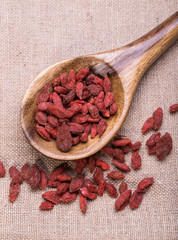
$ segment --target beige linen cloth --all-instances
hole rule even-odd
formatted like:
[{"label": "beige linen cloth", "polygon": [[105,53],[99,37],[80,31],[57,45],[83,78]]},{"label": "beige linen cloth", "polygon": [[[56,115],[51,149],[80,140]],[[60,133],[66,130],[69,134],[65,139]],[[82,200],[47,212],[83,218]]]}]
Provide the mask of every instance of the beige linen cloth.
[{"label": "beige linen cloth", "polygon": [[[129,137],[135,142],[139,140],[143,143],[140,152],[143,161],[141,170],[132,171],[126,175],[126,182],[134,192],[139,181],[145,177],[154,177],[155,182],[151,189],[145,194],[142,204],[137,210],[133,211],[128,207],[122,212],[114,212],[115,199],[110,198],[106,193],[94,201],[89,202],[87,212],[85,216],[80,211],[78,199],[71,204],[62,204],[54,207],[53,211],[41,212],[38,207],[42,201],[41,195],[45,191],[32,191],[26,183],[22,185],[19,197],[13,204],[8,201],[8,195],[10,179],[7,169],[13,164],[19,168],[27,161],[32,164],[38,159],[40,166],[45,166],[50,171],[60,163],[42,155],[31,146],[26,139],[20,127],[20,107],[23,96],[31,81],[45,68],[54,63],[64,59],[113,49],[126,44],[138,38],[166,19],[176,11],[176,0],[123,0],[20,0],[0,0],[0,125],[0,159],[4,162],[7,172],[6,177],[0,179],[0,240],[12,240],[89,240],[171,240],[176,239],[177,232],[176,211],[176,183],[177,175],[176,152],[176,140],[177,130],[176,126],[177,114],[169,114],[169,106],[177,101],[177,73],[176,69],[177,51],[175,44],[149,69],[138,86],[127,117],[119,132]],[[160,133],[170,132],[173,139],[173,149],[170,155],[163,161],[158,161],[155,156],[148,156],[145,143],[153,131],[143,136],[141,132],[142,124],[159,106],[163,108],[164,114],[163,123],[160,129]],[[126,161],[130,166],[131,153],[126,156]],[[105,158],[110,164],[111,158]],[[120,182],[115,183],[117,189]],[[84,172],[89,176],[88,169]]]}]

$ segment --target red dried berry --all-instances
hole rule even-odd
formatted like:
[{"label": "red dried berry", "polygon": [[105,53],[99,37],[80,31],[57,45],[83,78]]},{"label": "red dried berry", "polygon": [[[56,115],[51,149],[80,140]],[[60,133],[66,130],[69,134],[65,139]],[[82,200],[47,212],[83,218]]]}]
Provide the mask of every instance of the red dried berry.
[{"label": "red dried berry", "polygon": [[78,160],[78,162],[74,169],[75,172],[79,174],[80,173],[81,173],[87,164],[87,159],[86,158]]},{"label": "red dried berry", "polygon": [[70,182],[72,180],[72,176],[68,174],[61,174],[57,176],[58,180],[61,182]]},{"label": "red dried berry", "polygon": [[84,175],[82,174],[83,175],[78,175],[74,178],[72,179],[69,187],[69,192],[72,193],[78,191],[81,187],[83,183],[84,179]]},{"label": "red dried berry", "polygon": [[72,118],[72,122],[81,124],[87,122],[88,118],[88,115],[78,114],[76,115]]},{"label": "red dried berry", "polygon": [[127,205],[130,197],[131,195],[131,190],[128,190],[124,191],[116,201],[115,204],[115,209],[116,211],[120,211],[124,209]]},{"label": "red dried berry", "polygon": [[131,148],[132,151],[138,151],[139,150],[141,146],[141,142],[139,141],[135,143],[134,143]]},{"label": "red dried berry", "polygon": [[46,173],[43,169],[40,169],[41,180],[40,181],[39,188],[41,189],[45,189],[48,183],[48,181]]},{"label": "red dried berry", "polygon": [[45,126],[45,130],[54,138],[56,139],[57,137],[57,128],[53,128],[51,125],[47,124]]},{"label": "red dried berry", "polygon": [[114,157],[115,153],[114,152],[114,148],[110,147],[105,147],[101,149],[101,153],[107,154],[108,155]]},{"label": "red dried berry", "polygon": [[94,96],[98,96],[98,94],[102,91],[102,87],[100,85],[90,84],[88,87],[88,89],[91,95]]},{"label": "red dried berry", "polygon": [[45,129],[43,126],[36,125],[37,132],[39,133],[42,138],[48,141],[52,140],[51,139],[50,135],[49,134]]},{"label": "red dried berry", "polygon": [[112,92],[107,92],[104,99],[104,103],[106,107],[108,107],[114,103],[115,102],[114,93]]},{"label": "red dried berry", "polygon": [[148,118],[145,122],[142,127],[142,133],[144,134],[153,128],[153,125],[154,121],[153,117],[149,117],[151,118]]},{"label": "red dried berry", "polygon": [[104,179],[102,179],[99,184],[97,191],[99,196],[103,196],[103,193],[105,189],[106,184],[106,180]]},{"label": "red dried berry", "polygon": [[37,104],[39,104],[43,102],[47,102],[49,98],[51,90],[51,86],[48,82],[42,89],[40,93],[37,98]]},{"label": "red dried berry", "polygon": [[96,193],[97,191],[97,186],[93,183],[89,183],[88,182],[87,187],[89,191],[89,192]]},{"label": "red dried berry", "polygon": [[117,161],[119,160],[113,159],[112,161],[114,165],[118,168],[123,171],[127,171],[125,172],[132,170],[128,167],[130,166],[128,166],[124,163],[121,163]]},{"label": "red dried berry", "polygon": [[29,183],[30,184],[32,189],[36,189],[40,186],[41,176],[39,168],[37,164],[33,164],[30,170],[30,174]]},{"label": "red dried berry", "polygon": [[74,87],[76,79],[75,76],[74,70],[72,68],[69,72],[68,79],[66,86],[66,88],[71,89]]},{"label": "red dried berry", "polygon": [[53,181],[49,180],[47,186],[53,188],[57,188],[60,184],[59,180],[57,180]]},{"label": "red dried berry", "polygon": [[97,127],[98,136],[101,137],[101,136],[105,131],[107,127],[107,120],[103,119],[101,119],[98,124]]},{"label": "red dried berry", "polygon": [[159,107],[158,109],[154,111],[153,116],[154,121],[153,125],[153,129],[156,130],[158,130],[160,127],[162,123],[163,113],[163,112],[162,108]]},{"label": "red dried berry", "polygon": [[69,129],[69,131],[73,134],[78,134],[83,132],[84,131],[84,127],[80,124],[76,123],[68,123]]},{"label": "red dried berry", "polygon": [[74,137],[72,137],[72,143],[73,145],[77,145],[80,141],[80,137],[78,136]]},{"label": "red dried berry", "polygon": [[118,171],[112,171],[108,173],[107,172],[108,177],[110,177],[112,179],[116,180],[117,179],[118,180],[126,178],[124,177],[126,176],[122,173]]},{"label": "red dried berry", "polygon": [[81,194],[80,193],[80,198],[79,202],[80,204],[80,208],[83,214],[85,214],[87,209],[87,201],[86,197],[85,197]]},{"label": "red dried berry", "polygon": [[110,115],[112,115],[116,114],[116,113],[118,109],[118,105],[114,102],[110,107]]},{"label": "red dried berry", "polygon": [[72,137],[68,127],[66,124],[67,123],[62,123],[62,125],[58,127],[57,132],[57,145],[58,149],[62,151],[63,152],[67,152],[71,149],[72,145]]},{"label": "red dried berry", "polygon": [[137,169],[141,168],[141,157],[139,153],[137,152],[139,151],[134,151],[136,152],[133,152],[131,160],[131,164],[133,169]]},{"label": "red dried berry", "polygon": [[137,190],[135,191],[134,191],[131,197],[129,202],[130,204],[130,208],[133,209],[138,208],[141,203],[143,199],[143,193],[142,192],[138,192]]},{"label": "red dried berry", "polygon": [[103,85],[104,91],[105,93],[110,92],[111,92],[111,84],[110,80],[107,75],[106,75],[104,79]]},{"label": "red dried berry", "polygon": [[61,80],[59,76],[55,78],[52,82],[53,87],[59,86],[60,84],[60,82]]},{"label": "red dried berry", "polygon": [[114,156],[118,161],[123,163],[124,161],[125,163],[125,158],[124,153],[121,149],[117,148],[112,149],[114,150]]},{"label": "red dried berry", "polygon": [[66,192],[60,197],[60,201],[63,202],[67,203],[72,201],[76,200],[77,196],[77,193],[72,193]]},{"label": "red dried berry", "polygon": [[94,98],[94,103],[96,106],[100,103],[103,103],[104,99],[104,95],[105,96],[103,91],[102,91],[98,94],[99,95]]},{"label": "red dried berry", "polygon": [[67,77],[65,73],[61,73],[59,77],[60,77],[61,86],[65,87],[65,86],[67,82]]},{"label": "red dried berry", "polygon": [[77,81],[81,81],[87,76],[89,72],[89,68],[87,67],[79,71],[76,75],[76,79]]},{"label": "red dried berry", "polygon": [[140,192],[145,192],[150,188],[154,181],[154,179],[152,178],[145,178],[138,184],[137,191]]},{"label": "red dried berry", "polygon": [[121,194],[128,189],[128,186],[126,182],[122,182],[119,187],[119,190],[120,194]]},{"label": "red dried berry", "polygon": [[100,167],[96,167],[95,173],[93,175],[93,179],[98,186],[103,178],[103,172],[101,168]]},{"label": "red dried berry", "polygon": [[58,119],[56,117],[52,116],[49,115],[47,119],[48,119],[48,122],[51,127],[56,128],[58,125]]},{"label": "red dried berry", "polygon": [[39,208],[42,210],[50,210],[54,208],[54,204],[50,202],[45,202],[47,201],[43,202],[42,202]]},{"label": "red dried berry", "polygon": [[41,125],[45,125],[47,122],[47,117],[46,113],[41,111],[37,111],[35,116],[35,120]]},{"label": "red dried berry", "polygon": [[106,162],[99,158],[96,158],[96,166],[101,167],[103,171],[104,170],[109,170],[110,168],[110,167]]},{"label": "red dried berry", "polygon": [[95,75],[93,74],[89,74],[91,75],[87,76],[86,81],[87,84],[91,84],[93,81],[95,77]]},{"label": "red dried berry", "polygon": [[111,142],[112,144],[113,145],[117,147],[118,146],[125,146],[129,144],[130,142],[131,144],[131,140],[129,139],[120,139],[122,140],[118,140]]},{"label": "red dried berry", "polygon": [[15,179],[12,179],[11,183],[10,184],[9,196],[9,200],[12,202],[14,202],[18,196],[20,192],[20,186],[19,182]]},{"label": "red dried berry", "polygon": [[60,197],[60,195],[56,192],[58,191],[48,191],[44,193],[43,192],[42,196],[44,199],[49,201],[55,204],[59,204],[61,202]]},{"label": "red dried berry", "polygon": [[159,138],[159,139],[156,145],[156,153],[157,157],[159,160],[163,160],[166,156],[166,155],[170,153],[172,149],[172,138],[170,134],[168,133],[166,133],[166,134]]},{"label": "red dried berry", "polygon": [[93,172],[95,168],[96,162],[96,158],[93,157],[95,156],[90,156],[89,159],[88,163],[89,167],[90,173],[94,173]]},{"label": "red dried berry", "polygon": [[49,180],[53,182],[57,180],[58,182],[58,175],[62,174],[67,168],[67,164],[65,163],[62,164],[57,167],[51,172],[49,176]]},{"label": "red dried berry", "polygon": [[97,198],[97,195],[95,193],[89,192],[89,191],[86,187],[82,187],[81,189],[80,187],[80,191],[82,195],[91,200],[93,200]]},{"label": "red dried berry", "polygon": [[114,198],[116,198],[118,195],[117,191],[114,185],[111,183],[106,182],[106,190],[109,195]]},{"label": "red dried berry", "polygon": [[151,147],[148,149],[148,153],[149,155],[157,153],[156,152],[156,146],[152,146],[154,147]]},{"label": "red dried berry", "polygon": [[0,177],[4,177],[6,175],[6,171],[2,162],[0,160]]},{"label": "red dried berry", "polygon": [[82,100],[83,92],[83,83],[81,82],[79,82],[76,87],[76,94],[80,100],[81,98]]},{"label": "red dried berry", "polygon": [[22,184],[23,180],[22,174],[21,173],[15,166],[11,166],[9,169],[9,173],[11,178],[20,184]]},{"label": "red dried berry", "polygon": [[65,191],[66,193],[69,188],[69,185],[71,184],[67,183],[63,182],[64,183],[59,184],[57,188],[57,193],[60,195],[65,193]]},{"label": "red dried berry", "polygon": [[91,126],[91,139],[95,138],[95,137],[97,134],[97,124],[95,123],[94,122]]},{"label": "red dried berry", "polygon": [[151,135],[149,139],[146,141],[146,145],[148,148],[152,148],[152,147],[156,146],[157,143],[160,138],[161,134],[162,133],[158,132],[156,133]]},{"label": "red dried berry", "polygon": [[174,104],[170,106],[170,112],[173,113],[177,112],[178,110],[178,104]]},{"label": "red dried berry", "polygon": [[88,106],[88,110],[91,115],[92,118],[96,118],[99,117],[99,112],[96,106],[95,106],[90,103],[88,103],[87,106]]}]

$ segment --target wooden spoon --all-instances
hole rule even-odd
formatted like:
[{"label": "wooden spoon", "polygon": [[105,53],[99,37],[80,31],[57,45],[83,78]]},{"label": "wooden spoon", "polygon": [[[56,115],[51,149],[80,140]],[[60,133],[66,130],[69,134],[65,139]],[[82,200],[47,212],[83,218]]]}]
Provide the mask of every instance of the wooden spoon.
[{"label": "wooden spoon", "polygon": [[[84,56],[62,61],[52,65],[39,74],[26,91],[22,104],[21,111],[21,125],[26,137],[33,147],[35,148],[43,154],[49,157],[60,160],[73,160],[87,157],[95,153],[105,146],[119,130],[126,116],[132,100],[136,88],[141,78],[151,64],[173,44],[178,39],[178,14],[177,12],[161,24],[148,33],[137,40],[123,47],[106,52]],[[118,113],[108,119],[108,126],[101,138],[95,137],[95,139],[91,139],[90,136],[87,143],[81,143],[74,147],[67,153],[62,152],[57,148],[55,139],[50,141],[50,142],[43,140],[36,131],[35,124],[35,119],[36,99],[41,89],[47,82],[51,83],[53,79],[61,73],[68,73],[70,69],[74,69],[76,72],[87,66],[90,68],[93,73],[102,75],[103,77],[109,73],[112,84],[112,87],[118,107]]]}]

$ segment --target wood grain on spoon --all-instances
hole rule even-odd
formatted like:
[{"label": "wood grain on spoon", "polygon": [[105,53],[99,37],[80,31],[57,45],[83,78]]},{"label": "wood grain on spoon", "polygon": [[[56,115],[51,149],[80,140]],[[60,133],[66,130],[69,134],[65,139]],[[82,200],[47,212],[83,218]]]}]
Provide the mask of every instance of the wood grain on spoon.
[{"label": "wood grain on spoon", "polygon": [[[122,124],[126,116],[132,100],[136,88],[141,78],[151,64],[173,44],[178,38],[178,15],[177,12],[154,29],[142,37],[132,43],[120,48],[106,52],[80,57],[59,62],[51,66],[38,75],[36,79],[30,85],[26,92],[22,102],[21,113],[21,125],[26,137],[33,147],[34,147],[43,154],[49,157],[59,160],[72,160],[87,157],[95,153],[105,146],[118,131]],[[108,127],[100,139],[96,136],[93,140],[89,137],[88,143],[81,143],[73,147],[70,151],[65,153],[58,150],[55,139],[48,142],[42,139],[36,131],[35,113],[36,111],[36,99],[41,89],[47,82],[51,83],[53,79],[61,73],[64,73],[68,74],[70,69],[74,69],[76,72],[88,66],[93,73],[98,74],[104,77],[108,73],[112,83],[112,87],[118,107],[118,112],[112,117],[108,118]]]}]

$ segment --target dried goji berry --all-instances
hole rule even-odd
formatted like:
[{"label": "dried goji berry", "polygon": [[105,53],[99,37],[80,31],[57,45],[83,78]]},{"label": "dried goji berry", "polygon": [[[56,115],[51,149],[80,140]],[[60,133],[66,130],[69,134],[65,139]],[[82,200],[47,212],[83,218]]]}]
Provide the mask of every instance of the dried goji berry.
[{"label": "dried goji berry", "polygon": [[87,162],[88,162],[86,158],[78,160],[77,164],[74,169],[75,172],[79,174],[80,173],[81,173],[87,164]]},{"label": "dried goji berry", "polygon": [[49,115],[47,119],[48,119],[48,122],[50,126],[56,128],[58,125],[58,120],[55,116],[51,116]]},{"label": "dried goji berry", "polygon": [[158,130],[160,127],[162,123],[163,113],[163,112],[162,108],[159,107],[158,109],[154,111],[153,116],[154,121],[153,124],[153,128],[154,130]]},{"label": "dried goji berry", "polygon": [[116,201],[115,204],[115,209],[116,211],[120,211],[124,209],[127,205],[130,197],[131,195],[132,190],[131,192],[131,190],[128,190],[124,191]]},{"label": "dried goji berry", "polygon": [[72,143],[73,145],[77,145],[80,141],[80,137],[78,136],[74,137],[72,137]]},{"label": "dried goji berry", "polygon": [[69,92],[70,91],[66,88],[61,86],[56,86],[55,88],[54,86],[54,91],[58,93],[59,94],[65,94]]},{"label": "dried goji berry", "polygon": [[120,140],[113,141],[111,142],[112,144],[113,145],[117,147],[118,146],[125,146],[130,143],[131,143],[131,140],[129,139],[122,139]]},{"label": "dried goji berry", "polygon": [[95,75],[93,74],[89,74],[91,75],[87,76],[86,81],[87,84],[91,84],[93,81],[95,77]]},{"label": "dried goji berry", "polygon": [[0,160],[0,177],[4,177],[6,175],[6,171],[2,162]]},{"label": "dried goji berry", "polygon": [[96,158],[96,166],[101,167],[103,171],[104,170],[109,170],[110,168],[110,167],[106,162],[99,158]]},{"label": "dried goji berry", "polygon": [[76,87],[76,94],[80,100],[81,98],[82,100],[83,92],[83,83],[81,82],[79,82]]},{"label": "dried goji berry", "polygon": [[60,201],[63,202],[67,203],[73,201],[77,198],[77,193],[72,193],[66,192],[60,197]]},{"label": "dried goji berry", "polygon": [[14,202],[18,196],[20,191],[20,186],[19,182],[15,179],[12,179],[11,183],[10,184],[9,196],[9,200],[12,202]]},{"label": "dried goji berry", "polygon": [[76,115],[72,118],[72,122],[81,124],[87,122],[88,118],[88,115],[78,114]]},{"label": "dried goji berry", "polygon": [[94,173],[93,172],[95,168],[96,162],[96,158],[93,157],[95,156],[90,156],[88,161],[88,165],[89,167],[90,173]]},{"label": "dried goji berry", "polygon": [[142,133],[144,134],[153,128],[153,125],[154,121],[153,117],[149,117],[151,118],[148,118],[145,122],[142,127]]},{"label": "dried goji berry", "polygon": [[80,141],[84,143],[88,141],[88,135],[85,133],[83,133],[80,137]]},{"label": "dried goji berry", "polygon": [[60,181],[58,180],[54,180],[56,181],[49,180],[47,186],[52,188],[56,188],[60,185]]},{"label": "dried goji berry", "polygon": [[112,171],[106,174],[108,175],[106,176],[110,177],[110,178],[115,180],[117,179],[121,180],[119,179],[124,179],[125,177],[126,176],[122,173],[118,171]]},{"label": "dried goji berry", "polygon": [[39,188],[41,189],[45,189],[47,185],[48,181],[46,173],[43,169],[40,169],[41,180],[40,181]]},{"label": "dried goji berry", "polygon": [[60,77],[61,86],[65,87],[65,86],[67,82],[67,77],[65,73],[61,73],[59,77]]},{"label": "dried goji berry", "polygon": [[58,191],[48,191],[44,193],[43,192],[42,196],[44,199],[49,201],[55,204],[58,204],[62,201],[60,200],[61,196],[56,192]]},{"label": "dried goji berry", "polygon": [[97,127],[98,136],[101,137],[101,136],[105,131],[107,127],[107,120],[105,119],[101,119],[98,124]]},{"label": "dried goji berry", "polygon": [[41,125],[45,125],[47,122],[47,117],[46,113],[41,111],[37,111],[36,113],[35,120]]},{"label": "dried goji berry", "polygon": [[61,78],[59,76],[55,78],[52,82],[53,87],[59,86],[60,84]]},{"label": "dried goji berry", "polygon": [[136,152],[133,152],[131,160],[131,164],[133,169],[137,169],[141,168],[141,157],[139,153],[137,152],[139,151],[134,151]]},{"label": "dried goji berry", "polygon": [[91,139],[95,138],[95,137],[97,134],[97,124],[95,123],[94,122],[91,126]]},{"label": "dried goji berry", "polygon": [[143,193],[142,192],[138,192],[137,190],[133,192],[132,196],[131,196],[129,201],[130,205],[131,210],[132,209],[136,209],[135,208],[139,207],[139,206],[141,203],[143,199]]},{"label": "dried goji berry", "polygon": [[97,191],[99,196],[103,196],[103,193],[105,189],[106,184],[106,180],[104,179],[102,179],[99,184]]},{"label": "dried goji berry", "polygon": [[170,106],[170,112],[173,113],[177,112],[178,110],[178,104],[174,104]]},{"label": "dried goji berry", "polygon": [[131,148],[132,151],[138,151],[139,150],[141,146],[141,142],[139,141],[135,143],[134,143]]},{"label": "dried goji berry", "polygon": [[80,193],[80,198],[79,202],[80,204],[80,208],[83,214],[85,214],[87,209],[87,201],[86,197],[85,197],[81,194]]},{"label": "dried goji berry", "polygon": [[21,173],[15,166],[11,166],[9,169],[9,173],[11,178],[20,184],[23,182],[23,178]]},{"label": "dried goji berry", "polygon": [[91,129],[91,123],[88,123],[86,127],[85,128],[84,133],[88,135],[90,133]]},{"label": "dried goji berry", "polygon": [[128,186],[126,182],[122,182],[119,187],[119,190],[120,194],[121,194],[128,189]]},{"label": "dried goji berry", "polygon": [[89,68],[87,67],[79,71],[76,75],[76,79],[77,81],[81,81],[87,76],[89,72]]},{"label": "dried goji berry", "polygon": [[97,107],[98,104],[103,102],[104,100],[104,96],[105,96],[103,91],[102,91],[98,94],[99,95],[95,97],[94,99],[94,103]]},{"label": "dried goji berry", "polygon": [[47,102],[48,101],[51,90],[51,86],[48,82],[42,89],[40,93],[37,98],[37,104],[44,102]]},{"label": "dried goji berry", "polygon": [[72,176],[69,174],[59,174],[57,177],[60,182],[70,182],[72,180]]},{"label": "dried goji berry", "polygon": [[73,69],[72,68],[69,72],[68,76],[68,80],[66,86],[66,88],[71,89],[74,87],[76,79],[75,74]]},{"label": "dried goji berry", "polygon": [[61,98],[56,92],[53,92],[52,97],[52,98],[54,105],[57,105],[55,106],[59,107],[63,109],[64,108],[63,105]]},{"label": "dried goji berry", "polygon": [[52,139],[51,138],[49,134],[45,129],[43,126],[36,125],[37,132],[39,133],[42,138],[48,141]]},{"label": "dried goji berry", "polygon": [[57,193],[60,194],[60,195],[65,193],[65,191],[66,193],[69,188],[70,183],[69,185],[69,183],[62,182],[64,183],[59,184],[57,188]]},{"label": "dried goji berry", "polygon": [[[87,121],[89,122],[96,123],[100,121],[101,119],[101,117],[100,116],[96,118],[93,118],[90,116],[89,115]],[[98,125],[97,124],[97,126],[98,126]]]},{"label": "dried goji berry", "polygon": [[57,137],[57,128],[53,128],[50,124],[46,124],[45,126],[45,130],[54,138],[56,139]]},{"label": "dried goji berry", "polygon": [[118,160],[114,159],[112,161],[115,166],[120,169],[124,171],[126,171],[126,172],[131,170],[129,166],[128,166],[124,163],[120,163]]},{"label": "dried goji berry", "polygon": [[170,153],[172,149],[172,138],[170,134],[168,133],[166,133],[166,134],[159,138],[159,139],[156,145],[156,155],[159,160],[163,160],[166,156],[166,155]]},{"label": "dried goji berry", "polygon": [[110,80],[107,75],[106,75],[104,79],[103,85],[105,93],[110,92],[111,92],[111,84]]},{"label": "dried goji berry", "polygon": [[98,94],[102,91],[102,87],[100,85],[90,84],[88,87],[89,90],[91,95],[94,96],[98,96]]},{"label": "dried goji berry", "polygon": [[118,105],[114,102],[115,103],[111,104],[109,111],[110,109],[110,115],[114,115],[117,111],[118,109]]},{"label": "dried goji berry", "polygon": [[115,148],[109,147],[105,147],[101,149],[101,153],[103,153],[113,157],[115,156],[114,149]]},{"label": "dried goji berry", "polygon": [[84,130],[84,128],[81,124],[77,123],[68,123],[69,129],[72,134],[78,134],[83,132]]},{"label": "dried goji berry", "polygon": [[88,107],[86,102],[85,104],[83,104],[81,111],[82,114],[85,115],[88,113]]},{"label": "dried goji berry", "polygon": [[57,167],[50,173],[49,178],[50,181],[56,181],[57,180],[58,182],[58,175],[62,174],[67,168],[67,164],[65,163],[62,164]]},{"label": "dried goji berry", "polygon": [[152,147],[156,146],[157,143],[160,138],[161,134],[162,133],[158,132],[156,133],[151,135],[149,139],[146,141],[146,145],[148,148],[152,148]]},{"label": "dried goji berry", "polygon": [[96,106],[93,105],[89,103],[86,105],[88,106],[88,110],[91,115],[92,118],[96,118],[99,117],[99,112]]},{"label": "dried goji berry", "polygon": [[81,189],[80,187],[80,191],[82,195],[91,200],[98,198],[97,197],[97,195],[96,194],[89,191],[86,187],[82,187]]},{"label": "dried goji berry", "polygon": [[124,153],[121,149],[117,148],[112,149],[114,150],[114,156],[118,161],[123,163],[124,161],[125,163],[125,158]]},{"label": "dried goji berry", "polygon": [[97,186],[93,183],[88,183],[87,186],[88,190],[93,193],[96,193],[97,191]]},{"label": "dried goji berry", "polygon": [[74,100],[74,99],[76,95],[76,91],[77,90],[73,89],[66,95],[64,95],[63,99],[63,103],[66,104],[67,104]]},{"label": "dried goji berry", "polygon": [[109,195],[114,198],[116,198],[118,195],[117,191],[114,185],[111,183],[106,182],[106,190]]},{"label": "dried goji berry", "polygon": [[29,183],[30,184],[32,189],[37,189],[39,187],[41,179],[41,176],[39,168],[37,164],[33,164],[30,170],[30,174]]},{"label": "dried goji berry", "polygon": [[152,146],[154,147],[151,147],[148,149],[148,153],[149,155],[157,153],[156,152],[156,146]]},{"label": "dried goji berry", "polygon": [[137,191],[140,192],[145,192],[150,188],[154,181],[154,179],[152,178],[145,178],[138,184]]},{"label": "dried goji berry", "polygon": [[67,125],[65,124],[67,123],[62,123],[62,125],[58,127],[57,132],[57,145],[58,149],[62,151],[63,152],[67,152],[71,149],[72,145],[72,136]]},{"label": "dried goji berry", "polygon": [[104,103],[106,107],[108,107],[114,103],[115,101],[114,95],[113,92],[107,92],[104,99]]},{"label": "dried goji berry", "polygon": [[93,174],[93,178],[96,184],[99,185],[101,181],[103,178],[103,172],[101,168],[100,167],[96,167],[95,173]]},{"label": "dried goji berry", "polygon": [[83,175],[78,175],[74,178],[72,179],[69,187],[69,191],[70,193],[78,191],[81,187],[83,183],[84,179],[84,175],[82,174]]},{"label": "dried goji berry", "polygon": [[94,82],[97,86],[97,84],[101,86],[103,89],[103,80],[100,78],[96,76],[95,77],[93,81],[93,84]]},{"label": "dried goji berry", "polygon": [[53,209],[54,205],[53,203],[45,201],[46,202],[42,202],[39,208],[42,210],[49,210]]}]

